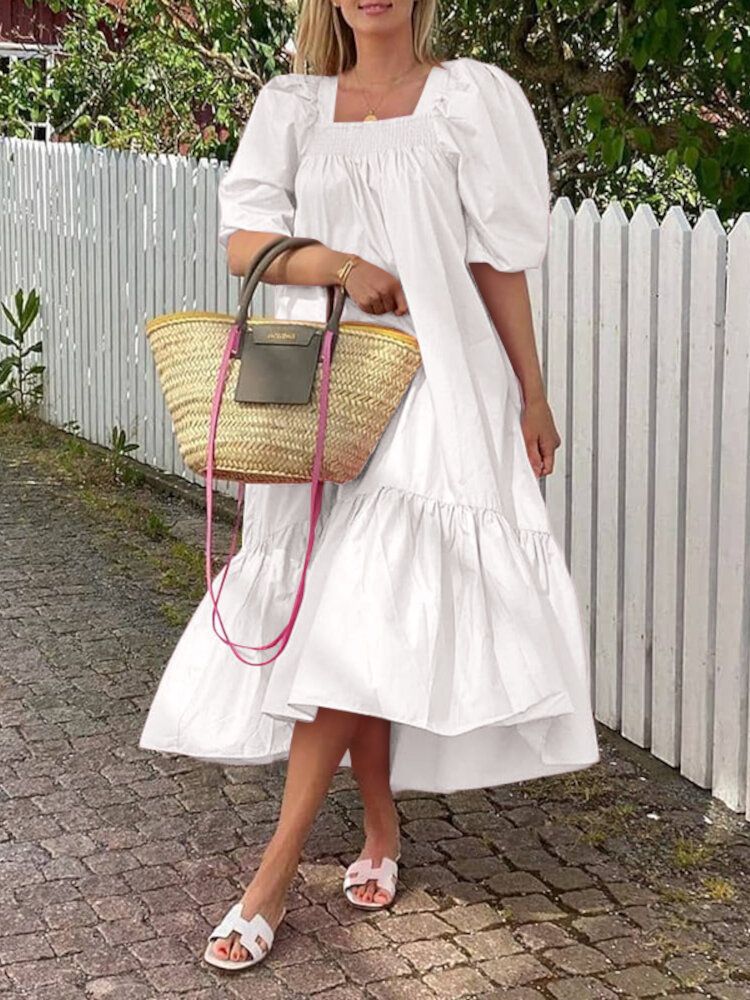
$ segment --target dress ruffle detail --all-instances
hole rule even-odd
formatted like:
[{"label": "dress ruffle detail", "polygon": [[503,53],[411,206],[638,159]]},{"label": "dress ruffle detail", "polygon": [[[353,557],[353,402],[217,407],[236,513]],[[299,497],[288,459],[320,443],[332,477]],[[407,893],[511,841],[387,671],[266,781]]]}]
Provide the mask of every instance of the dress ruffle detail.
[{"label": "dress ruffle detail", "polygon": [[[141,746],[235,763],[261,763],[286,756],[292,721],[313,719],[321,706],[388,718],[394,723],[440,736],[461,736],[485,727],[518,727],[518,732],[541,756],[552,719],[574,713],[586,692],[584,653],[573,615],[575,596],[554,537],[545,531],[513,528],[498,510],[451,504],[387,486],[368,493],[339,494],[332,509],[321,516],[301,610],[290,642],[274,664],[258,667],[241,665],[211,630],[211,602],[206,594],[172,654],[184,664],[179,672],[166,670],[161,684],[172,684],[172,691],[160,691],[159,731],[146,724]],[[267,533],[248,524],[246,541],[231,562],[219,604],[231,640],[260,646],[278,634],[288,615],[306,542],[307,523],[303,519]]]}]

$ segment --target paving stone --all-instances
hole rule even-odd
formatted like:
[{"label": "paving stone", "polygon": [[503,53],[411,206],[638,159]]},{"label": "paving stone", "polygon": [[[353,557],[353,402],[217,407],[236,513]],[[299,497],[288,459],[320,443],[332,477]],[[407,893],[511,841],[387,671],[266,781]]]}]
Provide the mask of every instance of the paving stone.
[{"label": "paving stone", "polygon": [[504,813],[504,817],[513,823],[518,826],[542,826],[546,824],[548,818],[545,811],[535,806],[522,806],[517,808],[509,810]]},{"label": "paving stone", "polygon": [[326,947],[348,953],[383,947],[389,947],[388,941],[375,927],[368,923],[361,922],[347,927],[343,927],[337,924],[325,928],[318,936],[319,941]]},{"label": "paving stone", "polygon": [[488,960],[522,951],[522,947],[514,938],[509,930],[502,928],[496,928],[489,930],[480,930],[467,934],[458,935],[455,940],[458,945],[468,951],[472,958]]},{"label": "paving stone", "polygon": [[575,866],[550,866],[539,871],[539,878],[549,886],[555,889],[567,891],[585,888],[592,885],[594,881],[592,875],[583,869]]},{"label": "paving stone", "polygon": [[376,949],[360,951],[344,955],[336,955],[336,961],[339,967],[358,985],[363,985],[411,973],[411,968],[407,961],[392,948],[385,947]]},{"label": "paving stone", "polygon": [[514,935],[531,952],[550,947],[563,947],[574,943],[574,939],[561,926],[550,923],[543,922],[539,923],[530,923],[514,928]]},{"label": "paving stone", "polygon": [[573,921],[573,926],[588,939],[595,942],[607,939],[635,933],[634,928],[619,916],[607,915],[600,916],[582,917]]},{"label": "paving stone", "polygon": [[323,1000],[365,1000],[365,993],[360,989],[349,984],[343,986],[335,987],[329,990],[325,990],[317,995]]},{"label": "paving stone", "polygon": [[210,975],[207,969],[195,963],[185,964],[179,963],[165,965],[154,968],[146,968],[145,973],[146,977],[159,994],[170,993],[182,994],[190,991],[209,987],[211,983]]},{"label": "paving stone", "polygon": [[[695,956],[680,956],[673,958],[666,962],[666,968],[684,987],[696,987],[708,981],[717,981],[723,974],[722,968],[716,963],[703,956],[693,955]],[[745,967],[749,972],[750,967]]]},{"label": "paving stone", "polygon": [[724,983],[706,984],[705,988],[709,995],[716,1000],[750,1000],[750,983],[746,982],[728,983]]},{"label": "paving stone", "polygon": [[329,990],[325,990],[317,995],[322,1000],[365,1000],[366,995],[363,990],[350,984],[336,987]]},{"label": "paving stone", "polygon": [[544,951],[543,956],[544,960],[553,966],[574,975],[589,975],[611,968],[612,964],[601,952],[586,945],[573,945],[562,948],[555,948]]},{"label": "paving stone", "polygon": [[541,872],[554,864],[556,860],[554,856],[539,848],[512,847],[505,850],[505,858],[516,868],[523,871]]},{"label": "paving stone", "polygon": [[446,921],[458,930],[463,931],[477,931],[502,921],[502,916],[498,910],[484,903],[467,906],[456,906],[440,912],[440,919]]},{"label": "paving stone", "polygon": [[559,898],[562,904],[580,913],[586,914],[593,913],[602,913],[614,909],[614,904],[601,890],[592,888],[562,893]]},{"label": "paving stone", "polygon": [[464,836],[458,839],[441,841],[438,846],[449,856],[454,859],[471,859],[480,858],[491,856],[491,852],[489,847],[486,842],[479,838],[468,836]]},{"label": "paving stone", "polygon": [[398,803],[398,810],[401,815],[406,821],[425,818],[444,817],[449,813],[444,804],[437,799],[430,797],[423,797],[406,800]]},{"label": "paving stone", "polygon": [[410,978],[399,978],[371,984],[367,992],[379,1000],[432,1000],[437,995],[419,980]]},{"label": "paving stone", "polygon": [[306,933],[332,927],[341,930],[333,916],[323,906],[317,905],[306,907],[301,907],[289,913],[286,918],[289,924],[299,931]]},{"label": "paving stone", "polygon": [[32,961],[37,959],[52,957],[54,952],[45,935],[37,933],[38,934],[24,934],[3,937],[0,941],[0,963],[10,965],[17,963]]},{"label": "paving stone", "polygon": [[87,950],[93,941],[101,940],[98,928],[84,927],[72,927],[57,931],[51,931],[46,934],[46,939],[56,955],[62,956]]},{"label": "paving stone", "polygon": [[321,992],[343,984],[345,980],[344,974],[335,962],[328,961],[306,962],[302,965],[287,965],[275,970],[277,976],[292,990],[305,996]]},{"label": "paving stone", "polygon": [[606,973],[604,978],[619,991],[630,997],[646,997],[664,993],[679,984],[652,966],[638,965],[627,969]]},{"label": "paving stone", "polygon": [[436,841],[454,837],[460,837],[461,833],[457,828],[444,820],[438,819],[418,819],[403,824],[402,831],[408,837],[416,841]]},{"label": "paving stone", "polygon": [[[214,1000],[224,1000],[228,997],[244,1000],[288,1000],[292,997],[297,1000],[298,995],[293,993],[281,982],[273,976],[266,962],[261,966],[256,966],[250,970],[250,975],[219,974],[224,992]],[[183,1000],[182,995],[178,1000]]]},{"label": "paving stone", "polygon": [[[431,939],[433,940],[412,942],[402,945],[399,949],[399,954],[405,958],[421,972],[425,972],[438,967],[449,965],[462,964],[466,962],[466,955],[450,941],[442,939]],[[456,943],[461,943],[458,937]]]},{"label": "paving stone", "polygon": [[548,982],[545,987],[556,1000],[616,1000],[618,995],[611,989],[599,981],[589,977],[572,977],[565,980],[557,980]]},{"label": "paving stone", "polygon": [[525,1000],[547,1000],[546,995],[534,989],[530,986],[517,986],[510,989],[496,989],[486,995],[493,1000]]},{"label": "paving stone", "polygon": [[424,977],[424,982],[438,997],[457,998],[471,996],[485,992],[489,985],[488,981],[475,969],[467,967],[459,967],[427,973]]},{"label": "paving stone", "polygon": [[480,963],[479,967],[486,976],[495,983],[502,986],[519,986],[550,976],[550,970],[546,967],[534,956],[525,954],[515,954]]},{"label": "paving stone", "polygon": [[598,940],[596,946],[598,950],[616,965],[627,965],[656,962],[662,962],[665,952],[658,942],[638,933],[631,936]]},{"label": "paving stone", "polygon": [[510,920],[514,922],[561,920],[568,915],[548,898],[540,894],[533,893],[522,896],[505,896],[501,898],[502,906],[507,912]]},{"label": "paving stone", "polygon": [[480,857],[468,857],[450,861],[447,867],[461,879],[474,882],[484,880],[498,873],[508,872],[507,866],[503,860],[492,855]]},{"label": "paving stone", "polygon": [[610,894],[620,903],[626,906],[644,904],[648,904],[659,900],[659,896],[647,887],[629,882],[608,882],[607,887]]},{"label": "paving stone", "polygon": [[496,989],[487,994],[487,998],[492,998],[492,1000],[524,1000],[547,1000],[547,997],[540,991],[531,987],[520,986],[520,987],[506,989],[502,988]]},{"label": "paving stone", "polygon": [[446,900],[463,905],[474,903],[493,901],[495,897],[487,887],[481,883],[459,881],[448,884],[440,888],[440,893]]},{"label": "paving stone", "polygon": [[154,992],[151,986],[139,979],[126,976],[115,976],[96,979],[90,982],[87,987],[87,993],[91,1000],[152,1000]]},{"label": "paving stone", "polygon": [[69,901],[60,903],[50,903],[43,911],[44,918],[49,927],[54,929],[89,926],[97,923],[98,919],[96,912],[84,901]]},{"label": "paving stone", "polygon": [[455,877],[448,868],[441,865],[424,865],[413,868],[400,868],[399,875],[401,881],[410,888],[417,889],[422,889],[429,893],[435,891],[443,886],[447,886],[455,881]]},{"label": "paving stone", "polygon": [[421,913],[417,914],[391,917],[380,922],[378,928],[388,937],[397,942],[402,942],[427,939],[443,935],[451,931],[451,927],[431,913]]},{"label": "paving stone", "polygon": [[545,885],[535,876],[527,872],[512,872],[508,871],[494,876],[488,880],[487,884],[491,890],[501,896],[528,893],[544,893],[546,889]]},{"label": "paving stone", "polygon": [[408,890],[399,892],[390,907],[390,913],[401,914],[418,912],[433,911],[439,909],[439,903],[428,893],[421,889],[410,889]]}]

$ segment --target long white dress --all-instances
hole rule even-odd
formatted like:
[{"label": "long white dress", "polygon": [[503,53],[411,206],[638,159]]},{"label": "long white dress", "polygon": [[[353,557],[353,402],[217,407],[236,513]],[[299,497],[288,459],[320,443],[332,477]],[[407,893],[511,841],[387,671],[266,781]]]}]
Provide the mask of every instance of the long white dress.
[{"label": "long white dress", "polygon": [[[242,665],[212,630],[209,594],[202,599],[167,663],[143,728],[140,747],[232,764],[262,764],[287,757],[294,720],[314,720],[318,705],[391,719],[391,788],[442,792],[495,785],[584,768],[600,760],[589,692],[588,652],[574,586],[556,539],[522,438],[520,385],[467,264],[484,260],[502,272],[539,267],[545,254],[550,227],[546,152],[530,105],[518,83],[499,67],[464,56],[432,68],[414,114],[370,122],[333,122],[337,77],[295,74],[274,77],[261,89],[219,192],[221,245],[236,228],[312,237],[339,251],[355,252],[400,278],[410,312],[367,315],[347,298],[342,320],[374,320],[410,330],[419,340],[423,364],[361,475],[342,485],[328,482],[301,609],[289,643],[275,662],[261,667]],[[242,545],[231,563],[218,605],[232,641],[257,646],[275,637],[288,619],[306,543],[309,485],[258,484],[247,487]],[[324,320],[327,298],[322,286],[275,286],[275,316]],[[265,659],[269,654],[244,651],[246,659]]]}]

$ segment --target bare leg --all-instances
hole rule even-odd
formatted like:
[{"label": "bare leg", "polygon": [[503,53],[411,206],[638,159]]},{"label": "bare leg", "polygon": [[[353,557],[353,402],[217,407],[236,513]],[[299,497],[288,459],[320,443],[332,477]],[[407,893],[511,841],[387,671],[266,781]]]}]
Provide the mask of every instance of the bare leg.
[{"label": "bare leg", "polygon": [[[296,871],[300,855],[335,771],[352,739],[360,716],[319,707],[314,722],[297,722],[294,727],[289,756],[286,780],[278,823],[274,834],[265,851],[255,876],[243,895],[242,915],[248,920],[259,911],[272,927],[276,927],[280,919],[287,891]],[[234,933],[227,938],[217,938],[213,943],[213,952],[218,958],[244,962],[249,956],[245,948],[239,944],[239,935]]]},{"label": "bare leg", "polygon": [[[356,730],[349,747],[353,773],[357,781],[365,810],[364,821],[365,843],[359,858],[371,858],[374,865],[379,865],[384,855],[395,859],[400,850],[399,821],[390,786],[390,720],[369,716],[359,716]],[[352,895],[363,901],[383,903],[388,901],[390,895],[377,888],[376,880],[371,880],[363,885],[352,888]]]}]

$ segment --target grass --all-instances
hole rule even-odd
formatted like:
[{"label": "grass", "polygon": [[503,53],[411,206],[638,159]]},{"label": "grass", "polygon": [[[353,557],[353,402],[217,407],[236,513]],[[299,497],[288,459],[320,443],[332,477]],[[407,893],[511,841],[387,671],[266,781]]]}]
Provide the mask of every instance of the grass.
[{"label": "grass", "polygon": [[681,835],[674,839],[672,847],[672,854],[675,865],[681,869],[691,869],[702,866],[712,858],[714,853],[714,848],[696,839]]},{"label": "grass", "polygon": [[136,467],[125,463],[116,476],[110,452],[80,438],[77,433],[68,433],[32,417],[21,422],[4,406],[0,411],[0,431],[2,451],[19,459],[25,458],[58,483],[68,495],[76,499],[96,523],[100,539],[109,538],[115,541],[108,554],[126,574],[133,565],[147,566],[152,570],[154,590],[168,598],[160,607],[165,619],[173,627],[185,626],[195,603],[206,592],[203,549],[174,536],[164,515],[158,509],[157,495],[144,486],[145,475]]}]

